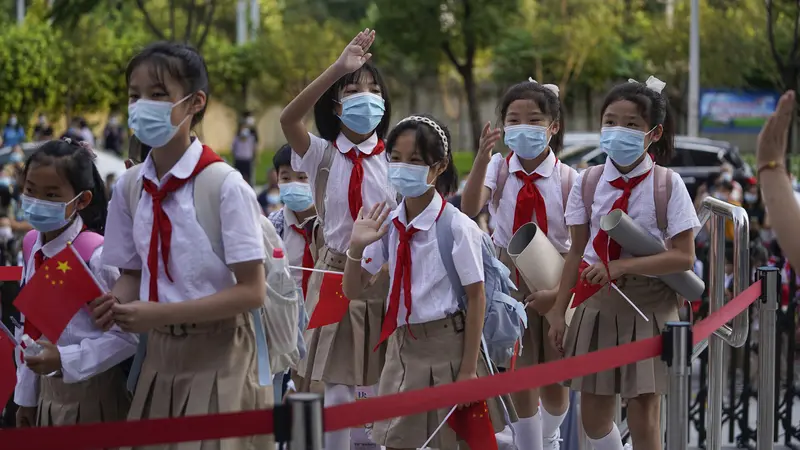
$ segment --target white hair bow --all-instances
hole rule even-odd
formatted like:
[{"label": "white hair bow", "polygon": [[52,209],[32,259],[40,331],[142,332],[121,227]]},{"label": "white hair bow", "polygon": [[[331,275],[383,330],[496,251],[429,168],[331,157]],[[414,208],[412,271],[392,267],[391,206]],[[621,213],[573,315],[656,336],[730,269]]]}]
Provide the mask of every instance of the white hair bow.
[{"label": "white hair bow", "polygon": [[[649,89],[660,94],[666,86],[666,83],[657,78],[651,75],[644,84]],[[628,81],[633,83],[637,83],[639,82],[633,79],[628,79]]]},{"label": "white hair bow", "polygon": [[[554,93],[558,98],[559,96],[560,91],[558,86],[554,84],[543,84],[542,87],[549,90]],[[531,77],[529,77],[528,81],[534,83],[539,84],[538,82]]]}]

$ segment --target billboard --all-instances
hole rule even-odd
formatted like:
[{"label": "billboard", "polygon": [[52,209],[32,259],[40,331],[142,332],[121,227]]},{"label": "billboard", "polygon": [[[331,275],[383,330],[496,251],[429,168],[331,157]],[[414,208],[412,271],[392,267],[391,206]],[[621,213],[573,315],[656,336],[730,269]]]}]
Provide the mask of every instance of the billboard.
[{"label": "billboard", "polygon": [[766,91],[758,92],[747,92],[731,90],[702,90],[700,100],[700,124],[701,132],[720,133],[758,133],[771,113],[775,110],[779,97],[778,93]]}]

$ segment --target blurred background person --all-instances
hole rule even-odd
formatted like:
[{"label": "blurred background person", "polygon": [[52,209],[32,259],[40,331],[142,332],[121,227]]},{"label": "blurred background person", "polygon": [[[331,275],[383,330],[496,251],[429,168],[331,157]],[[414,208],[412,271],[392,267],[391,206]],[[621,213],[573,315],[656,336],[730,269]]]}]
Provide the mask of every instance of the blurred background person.
[{"label": "blurred background person", "polygon": [[26,139],[24,127],[19,123],[16,115],[12,114],[9,118],[7,123],[4,128],[2,137],[3,141],[2,146],[14,146],[23,143]]}]

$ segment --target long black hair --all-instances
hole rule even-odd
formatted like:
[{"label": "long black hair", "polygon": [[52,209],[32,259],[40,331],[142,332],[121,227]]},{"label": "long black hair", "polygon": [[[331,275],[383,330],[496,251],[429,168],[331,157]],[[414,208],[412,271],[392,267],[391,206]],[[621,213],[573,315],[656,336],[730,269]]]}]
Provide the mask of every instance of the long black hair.
[{"label": "long black hair", "polygon": [[[183,94],[188,95],[201,90],[209,98],[209,78],[206,63],[201,54],[193,47],[187,44],[168,42],[156,42],[148,46],[131,59],[126,70],[126,83],[130,84],[130,79],[134,70],[141,65],[146,63],[150,65],[151,76],[165,86],[164,80],[169,77],[180,84],[184,90]],[[207,100],[205,106],[192,117],[191,126],[193,127],[201,121],[207,108]]]},{"label": "long black hair", "polygon": [[26,176],[32,164],[43,165],[54,165],[56,169],[70,184],[76,194],[89,190],[92,194],[91,202],[83,209],[79,213],[87,229],[102,235],[105,227],[108,201],[105,189],[105,183],[94,162],[95,155],[89,148],[81,146],[77,141],[69,140],[51,140],[41,145],[27,160],[24,169],[24,176]]},{"label": "long black hair", "polygon": [[510,106],[514,101],[521,100],[530,100],[535,101],[542,113],[548,116],[552,122],[558,123],[559,127],[559,132],[551,135],[549,146],[553,153],[558,155],[563,147],[563,138],[565,131],[565,123],[560,100],[556,93],[536,82],[528,81],[517,84],[509,88],[502,97],[498,107],[498,109],[501,121],[504,122]]},{"label": "long black hair", "polygon": [[438,176],[435,182],[435,188],[442,196],[446,197],[458,191],[458,177],[452,156],[453,142],[448,128],[441,122],[432,116],[418,113],[417,117],[423,117],[431,120],[441,128],[449,145],[446,151],[442,138],[432,126],[421,121],[411,120],[402,121],[393,128],[386,141],[386,156],[389,158],[399,136],[407,131],[415,131],[415,145],[423,161],[430,167],[434,166],[442,161],[447,159],[447,165],[443,173]]},{"label": "long black hair", "polygon": [[389,131],[391,116],[391,103],[387,85],[381,73],[371,62],[367,61],[361,68],[337,80],[316,103],[314,109],[314,118],[320,137],[329,141],[335,141],[341,130],[341,121],[335,113],[335,107],[341,99],[341,91],[348,85],[357,83],[369,73],[380,88],[385,110],[383,117],[375,131],[378,138],[384,139]]},{"label": "long black hair", "polygon": [[650,129],[662,124],[663,129],[661,139],[650,144],[649,151],[655,158],[658,163],[664,165],[670,162],[674,153],[674,145],[675,125],[674,118],[670,111],[667,96],[647,87],[644,83],[631,81],[616,86],[606,95],[601,111],[601,119],[609,105],[620,100],[627,100],[637,105],[639,113],[648,124]]}]

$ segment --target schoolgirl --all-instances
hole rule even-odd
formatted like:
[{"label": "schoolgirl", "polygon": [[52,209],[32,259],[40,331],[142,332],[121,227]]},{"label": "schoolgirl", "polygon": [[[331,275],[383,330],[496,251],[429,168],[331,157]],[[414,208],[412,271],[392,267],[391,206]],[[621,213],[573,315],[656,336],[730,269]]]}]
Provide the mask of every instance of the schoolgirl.
[{"label": "schoolgirl", "polygon": [[[660,333],[666,322],[678,319],[678,294],[655,277],[692,269],[694,258],[694,235],[700,226],[692,201],[680,176],[655,164],[669,162],[674,150],[674,124],[663,89],[663,83],[652,77],[645,84],[632,81],[617,86],[607,95],[602,108],[601,146],[608,156],[604,165],[590,168],[580,174],[569,196],[566,217],[572,239],[572,246],[567,257],[556,304],[547,315],[550,326],[550,336],[567,358],[651,337]],[[660,414],[660,396],[665,394],[667,386],[666,365],[657,358],[568,381],[566,385],[581,393],[581,410],[592,414],[582,414],[582,422],[595,450],[623,450],[619,432],[614,422],[615,395],[620,395],[627,400],[629,426],[635,447],[656,450],[661,449]],[[633,257],[625,252],[599,228],[600,219],[614,209],[625,211],[637,224],[668,245],[669,250],[655,256]],[[574,289],[577,308],[565,336],[564,316]],[[618,293],[605,286],[612,281],[650,320],[646,322]]]},{"label": "schoolgirl", "polygon": [[[478,152],[462,198],[462,209],[467,215],[475,216],[488,201],[489,211],[496,226],[493,235],[500,259],[509,267],[513,274],[516,270],[506,249],[513,234],[524,224],[534,221],[558,251],[565,255],[570,247],[569,233],[564,218],[565,201],[577,172],[556,158],[563,145],[564,121],[556,85],[543,85],[531,80],[512,86],[500,101],[499,110],[504,126],[502,134],[506,145],[511,151],[507,157],[497,154],[492,155],[492,150],[501,135],[500,129],[492,129],[488,123],[484,127]],[[559,449],[560,426],[564,419],[569,405],[567,389],[559,385],[551,385],[538,390],[525,391],[511,395],[520,420],[513,424],[521,450]],[[557,289],[531,293],[523,281],[517,278],[518,290],[512,293],[516,299],[527,304],[528,323],[517,364],[523,367],[555,360],[560,356],[547,337],[548,327],[544,316],[556,300]]]},{"label": "schoolgirl", "polygon": [[[17,410],[17,426],[52,426],[94,422],[124,420],[131,404],[125,389],[125,376],[119,364],[135,354],[137,337],[114,327],[106,331],[96,327],[88,309],[82,308],[72,319],[55,345],[44,339],[33,323],[25,321],[23,330],[18,330],[19,338],[25,332],[45,349],[37,356],[24,357],[24,364],[18,367],[18,380],[13,401],[21,407]],[[25,236],[26,259],[23,264],[23,281],[30,280],[41,263],[62,251],[70,243],[86,259],[87,265],[102,288],[107,292],[117,282],[119,270],[101,263],[107,204],[103,180],[93,162],[94,156],[91,150],[76,143],[54,140],[44,144],[31,155],[24,168],[25,179],[21,201],[26,220],[35,228]]]},{"label": "schoolgirl", "polygon": [[[392,289],[386,300],[386,315],[381,334],[381,342],[388,341],[386,364],[380,376],[379,395],[398,393],[485,376],[489,372],[480,350],[486,299],[485,295],[481,246],[482,232],[473,221],[458,211],[454,212],[450,224],[453,238],[452,259],[466,294],[466,312],[462,311],[439,251],[437,226],[442,226],[438,221],[447,206],[444,196],[454,192],[457,186],[457,177],[450,153],[450,135],[445,126],[429,116],[412,116],[400,122],[392,131],[387,140],[390,182],[404,199],[395,210],[382,203],[363,209],[353,228],[343,282],[344,294],[350,298],[362,298],[363,288],[388,263]],[[447,409],[379,422],[374,425],[372,439],[389,450],[419,448],[446,417]],[[457,446],[456,435],[448,428],[440,431],[430,444],[430,448],[453,449]],[[491,400],[489,408],[496,432],[504,428],[502,410],[499,401]]]},{"label": "schoolgirl", "polygon": [[[116,323],[125,331],[147,333],[147,347],[128,419],[185,416],[267,408],[271,403],[272,387],[259,385],[254,325],[248,312],[261,306],[266,295],[263,262],[265,258],[260,221],[261,214],[253,191],[238,172],[231,170],[221,182],[218,209],[223,260],[200,221],[199,209],[194,197],[194,177],[222,159],[189,133],[201,120],[207,106],[209,81],[205,61],[196,50],[184,44],[158,43],[148,46],[130,61],[126,73],[129,95],[129,125],[141,143],[153,148],[143,163],[126,172],[117,184],[110,204],[106,229],[109,243],[103,255],[104,263],[120,268],[122,273],[110,296],[96,301],[95,316],[100,324]],[[229,440],[186,444],[197,449],[266,449],[272,440],[267,435]],[[141,192],[132,188],[142,186]]]},{"label": "schoolgirl", "polygon": [[[320,251],[316,267],[323,270],[343,271],[354,221],[361,207],[386,202],[391,206],[396,205],[396,193],[389,185],[383,139],[388,131],[391,109],[387,88],[379,71],[368,62],[372,55],[368,52],[376,33],[367,29],[357,35],[344,50],[338,60],[299,94],[281,113],[282,129],[293,151],[292,164],[294,170],[307,173],[314,195],[318,219],[322,223],[325,246]],[[377,383],[383,363],[385,346],[373,351],[378,343],[383,312],[383,301],[388,291],[388,276],[377,277],[370,287],[350,302],[348,312],[339,323],[326,326],[307,334],[306,341],[310,342],[308,357],[297,369],[307,380],[325,382],[325,401],[329,406],[355,400],[355,386],[369,386]],[[314,273],[309,281],[306,303],[310,316],[318,303],[322,273]],[[326,434],[326,448],[349,448],[349,430]],[[321,138],[310,134],[302,121],[312,108]]]}]

